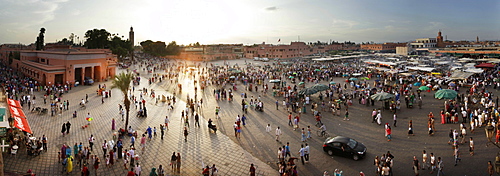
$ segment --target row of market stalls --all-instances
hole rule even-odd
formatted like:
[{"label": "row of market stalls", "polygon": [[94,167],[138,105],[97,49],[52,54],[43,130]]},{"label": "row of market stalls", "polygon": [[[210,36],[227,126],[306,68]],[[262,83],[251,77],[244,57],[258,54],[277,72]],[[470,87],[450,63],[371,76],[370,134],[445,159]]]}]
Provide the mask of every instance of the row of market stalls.
[{"label": "row of market stalls", "polygon": [[[22,109],[22,107],[19,101],[7,98],[6,104],[2,103],[5,107],[0,107],[0,137],[2,137],[1,146],[2,152],[5,152],[6,147],[11,146],[5,144],[13,144],[12,141],[19,141],[23,139],[26,133],[32,134],[33,133],[27,119],[25,114]],[[6,140],[4,137],[7,137],[7,142]]]}]

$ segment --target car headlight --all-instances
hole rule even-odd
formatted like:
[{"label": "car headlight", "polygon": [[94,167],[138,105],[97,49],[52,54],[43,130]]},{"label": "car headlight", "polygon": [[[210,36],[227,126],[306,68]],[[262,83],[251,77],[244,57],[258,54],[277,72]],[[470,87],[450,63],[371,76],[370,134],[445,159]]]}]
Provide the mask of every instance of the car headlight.
[{"label": "car headlight", "polygon": [[361,155],[365,153],[363,152],[356,152]]}]

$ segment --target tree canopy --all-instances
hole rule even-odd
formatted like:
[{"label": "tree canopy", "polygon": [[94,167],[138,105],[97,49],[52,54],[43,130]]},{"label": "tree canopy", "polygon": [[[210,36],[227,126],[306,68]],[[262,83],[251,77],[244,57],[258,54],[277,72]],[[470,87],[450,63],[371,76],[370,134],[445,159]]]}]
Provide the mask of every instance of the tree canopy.
[{"label": "tree canopy", "polygon": [[161,42],[161,41],[154,42],[150,40],[145,40],[147,41],[140,42],[141,47],[142,45],[143,51],[143,52],[154,56],[166,56],[167,54],[167,48],[165,44],[165,42]]},{"label": "tree canopy", "polygon": [[[129,40],[123,40],[124,36],[121,36],[121,37],[117,34],[112,34],[107,31],[104,29],[92,29],[94,30],[89,30],[85,33],[86,43],[85,41],[85,46],[90,49],[105,49],[109,48],[112,52],[112,53],[117,55],[120,59],[128,55],[133,51],[132,45]],[[60,42],[71,42],[72,44],[72,36],[70,36],[70,41],[65,38]]]},{"label": "tree canopy", "polygon": [[90,49],[101,49],[108,48],[109,41],[109,37],[112,35],[104,29],[92,29],[94,30],[89,30],[85,33],[86,43],[85,41],[85,46]]},{"label": "tree canopy", "polygon": [[114,36],[111,40],[109,44],[109,48],[111,49],[113,54],[115,54],[120,58],[122,58],[126,56],[131,52],[133,51],[132,45],[131,44],[129,40],[124,40],[121,38],[117,36]]}]

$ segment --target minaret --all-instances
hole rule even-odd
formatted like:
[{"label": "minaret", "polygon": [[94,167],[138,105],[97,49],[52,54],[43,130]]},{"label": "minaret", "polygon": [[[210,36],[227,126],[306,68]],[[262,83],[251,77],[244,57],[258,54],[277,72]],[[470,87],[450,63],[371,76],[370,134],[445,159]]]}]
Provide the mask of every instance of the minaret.
[{"label": "minaret", "polygon": [[134,45],[134,34],[133,27],[130,27],[129,38],[129,39],[133,48]]},{"label": "minaret", "polygon": [[441,30],[439,30],[438,35],[436,39],[437,39],[437,47],[440,48],[444,47],[443,44],[444,46],[443,39],[442,35]]},{"label": "minaret", "polygon": [[476,43],[479,43],[479,37],[477,35],[476,39]]},{"label": "minaret", "polygon": [[130,28],[129,37],[130,42],[132,46],[132,53],[130,53],[132,62],[134,59],[134,33],[132,25]]}]

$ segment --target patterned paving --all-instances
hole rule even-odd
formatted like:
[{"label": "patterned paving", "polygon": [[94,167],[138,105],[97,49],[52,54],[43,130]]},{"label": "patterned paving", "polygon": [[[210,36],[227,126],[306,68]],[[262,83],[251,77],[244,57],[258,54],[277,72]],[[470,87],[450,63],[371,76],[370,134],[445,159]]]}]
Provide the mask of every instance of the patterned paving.
[{"label": "patterned paving", "polygon": [[[149,174],[151,168],[162,164],[167,170],[167,175],[175,175],[168,166],[172,152],[180,152],[183,159],[180,175],[200,175],[202,166],[216,164],[220,175],[247,175],[251,163],[257,165],[257,175],[274,175],[277,171],[247,152],[223,133],[210,133],[207,127],[207,119],[201,117],[200,128],[194,126],[194,118],[190,117],[191,125],[186,143],[182,131],[182,125],[180,115],[185,106],[185,101],[177,101],[174,110],[167,110],[166,105],[162,102],[157,103],[149,96],[146,100],[148,111],[148,118],[141,118],[135,117],[136,111],[132,106],[129,125],[140,132],[144,132],[148,126],[159,128],[159,124],[163,123],[165,115],[169,116],[171,121],[169,130],[165,132],[165,140],[160,140],[160,130],[158,130],[158,136],[149,141],[144,154],[139,153],[140,157],[139,161],[143,171],[142,175]],[[113,140],[113,132],[111,128],[112,119],[115,118],[117,128],[123,127],[124,123],[120,118],[118,105],[122,100],[122,96],[119,90],[112,90],[110,98],[104,98],[105,103],[101,103],[101,98],[96,95],[97,85],[89,86],[81,86],[73,88],[69,93],[63,95],[62,100],[70,100],[70,108],[61,114],[50,116],[50,113],[46,115],[39,115],[28,112],[28,107],[24,108],[35,136],[40,137],[44,134],[48,137],[48,152],[44,153],[39,156],[29,156],[22,147],[16,157],[4,155],[5,171],[19,173],[24,173],[30,168],[38,175],[62,175],[63,166],[58,161],[57,153],[63,143],[72,146],[76,143],[83,142],[84,146],[88,146],[88,139],[92,133],[96,139],[94,150],[94,154],[102,154],[101,144],[105,140]],[[96,175],[126,175],[126,171],[123,166],[123,161],[115,161],[115,165],[107,169],[102,161]],[[137,89],[144,87],[155,89],[157,95],[170,95],[165,90],[173,87],[165,82],[159,84],[147,85],[147,80],[143,79],[141,85],[136,87],[134,94],[138,97],[141,92]],[[64,136],[60,133],[62,124],[68,121],[72,124],[70,134]],[[78,104],[85,95],[89,94],[89,102],[86,109],[80,109]],[[37,106],[49,107],[49,104],[43,104],[41,92],[36,92],[37,100]],[[85,117],[88,112],[94,119],[88,127],[82,130],[81,126],[87,124]],[[80,174],[78,166],[69,175],[76,175]],[[72,118],[72,114],[75,110],[79,113],[77,118]],[[124,144],[130,143],[130,137],[125,137]],[[111,82],[106,82],[107,87],[111,86]],[[96,170],[92,169],[90,173],[94,174]]]}]

